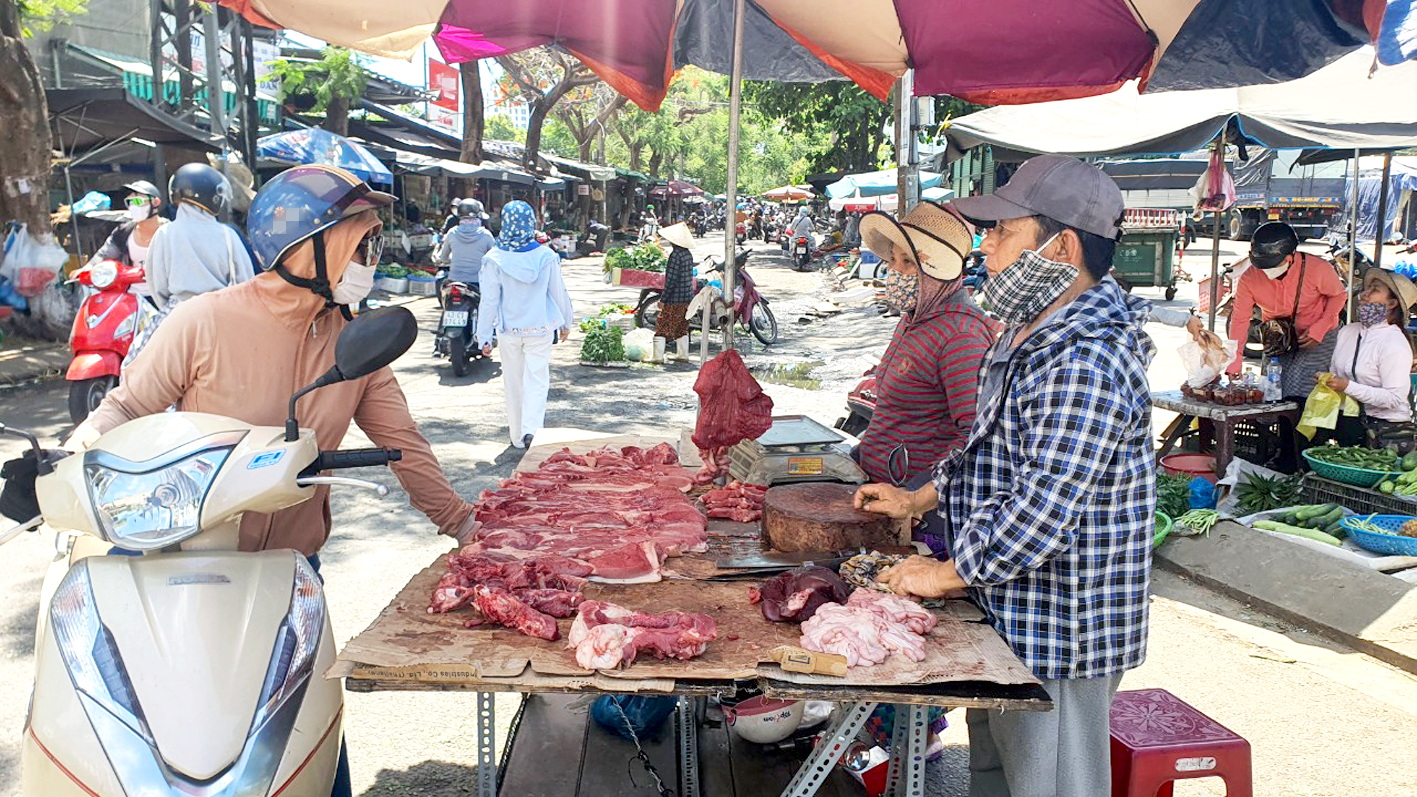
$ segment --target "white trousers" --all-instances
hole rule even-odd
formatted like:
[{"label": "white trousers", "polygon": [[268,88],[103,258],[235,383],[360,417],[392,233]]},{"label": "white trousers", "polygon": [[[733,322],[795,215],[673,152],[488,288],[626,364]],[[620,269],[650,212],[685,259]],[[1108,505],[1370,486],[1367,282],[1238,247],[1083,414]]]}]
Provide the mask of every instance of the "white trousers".
[{"label": "white trousers", "polygon": [[510,437],[511,441],[519,445],[525,435],[539,433],[543,427],[549,384],[549,364],[552,348],[552,333],[543,335],[525,336],[505,335],[498,338]]}]

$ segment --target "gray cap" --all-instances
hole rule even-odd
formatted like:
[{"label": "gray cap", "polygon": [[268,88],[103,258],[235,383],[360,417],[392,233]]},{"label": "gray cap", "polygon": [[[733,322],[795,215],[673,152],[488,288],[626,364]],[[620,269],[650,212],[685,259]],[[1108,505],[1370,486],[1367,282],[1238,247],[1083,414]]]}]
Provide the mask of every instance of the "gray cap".
[{"label": "gray cap", "polygon": [[969,219],[985,223],[1037,215],[1048,217],[1069,227],[1111,239],[1119,239],[1125,207],[1122,194],[1113,179],[1100,170],[1073,157],[1049,154],[1037,156],[1023,163],[1006,185],[990,195],[954,199],[950,203],[957,211]]}]

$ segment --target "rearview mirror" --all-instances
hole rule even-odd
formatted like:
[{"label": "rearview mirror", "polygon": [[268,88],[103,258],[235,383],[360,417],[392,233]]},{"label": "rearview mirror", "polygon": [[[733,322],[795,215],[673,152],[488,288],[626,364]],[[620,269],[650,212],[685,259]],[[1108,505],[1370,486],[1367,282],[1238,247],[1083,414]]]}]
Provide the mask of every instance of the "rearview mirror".
[{"label": "rearview mirror", "polygon": [[335,364],[343,381],[360,378],[390,364],[409,349],[417,338],[417,323],[411,312],[403,307],[385,307],[361,313],[340,333],[336,343]]}]

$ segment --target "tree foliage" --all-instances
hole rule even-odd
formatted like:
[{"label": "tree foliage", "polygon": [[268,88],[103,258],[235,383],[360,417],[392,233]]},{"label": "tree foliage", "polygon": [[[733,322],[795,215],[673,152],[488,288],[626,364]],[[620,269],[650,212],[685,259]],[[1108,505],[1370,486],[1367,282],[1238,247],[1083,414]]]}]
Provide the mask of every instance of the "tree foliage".
[{"label": "tree foliage", "polygon": [[25,36],[31,36],[34,32],[47,31],[70,15],[85,13],[88,0],[14,0]]},{"label": "tree foliage", "polygon": [[777,120],[786,131],[803,136],[809,141],[808,162],[811,169],[820,172],[843,171],[854,172],[869,171],[879,168],[883,161],[883,146],[889,140],[886,131],[892,120],[892,107],[849,82],[809,84],[745,81],[743,85],[745,104],[750,105],[760,116]]},{"label": "tree foliage", "polygon": [[352,102],[362,96],[367,83],[366,72],[348,49],[328,45],[322,51],[320,61],[281,59],[271,62],[272,76],[279,81],[279,93],[282,103],[295,96],[313,97],[314,103],[311,112],[325,115],[320,126],[340,135],[348,135],[348,113]]},{"label": "tree foliage", "polygon": [[523,102],[529,106],[529,120],[525,138],[525,165],[535,168],[541,145],[544,125],[553,108],[567,95],[580,89],[593,87],[599,80],[586,66],[558,47],[539,47],[512,54],[498,56],[496,60],[503,67],[504,75],[499,87],[506,98]]}]

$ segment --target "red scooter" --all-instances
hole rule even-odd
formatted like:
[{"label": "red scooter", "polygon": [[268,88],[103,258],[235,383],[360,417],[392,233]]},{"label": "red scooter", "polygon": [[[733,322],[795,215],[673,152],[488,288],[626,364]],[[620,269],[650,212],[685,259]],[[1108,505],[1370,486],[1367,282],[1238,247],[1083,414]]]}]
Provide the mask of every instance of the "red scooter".
[{"label": "red scooter", "polygon": [[[769,305],[769,300],[758,292],[755,282],[746,269],[749,251],[745,249],[739,251],[735,257],[737,276],[733,314],[734,323],[745,325],[750,333],[766,346],[776,343],[779,337],[778,323]],[[656,288],[642,289],[635,313],[638,326],[651,329],[656,328],[662,290]],[[711,257],[707,259],[709,266],[703,279],[712,274],[724,272],[724,265],[718,258]],[[691,329],[701,330],[702,325],[700,316],[696,314],[688,319]],[[712,318],[710,322],[713,331],[720,329],[718,319]],[[702,285],[695,284],[696,291]]]},{"label": "red scooter", "polygon": [[125,266],[113,260],[103,260],[74,274],[74,281],[98,290],[82,303],[76,316],[71,333],[72,359],[65,377],[71,383],[68,404],[72,421],[79,424],[100,404],[106,394],[118,384],[122,363],[133,341],[138,319],[140,298],[130,290],[131,286],[144,280],[144,271],[140,268]]}]

